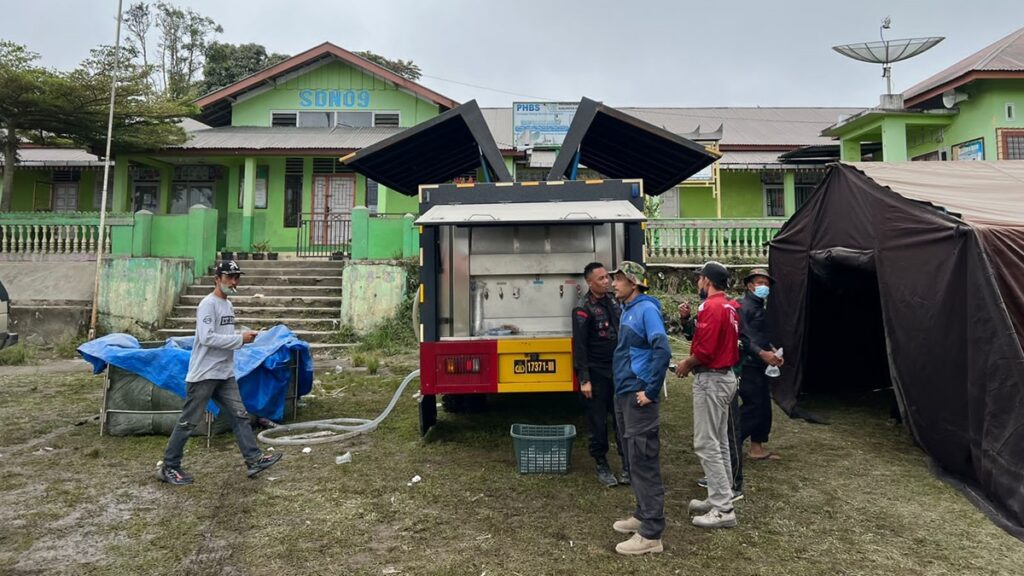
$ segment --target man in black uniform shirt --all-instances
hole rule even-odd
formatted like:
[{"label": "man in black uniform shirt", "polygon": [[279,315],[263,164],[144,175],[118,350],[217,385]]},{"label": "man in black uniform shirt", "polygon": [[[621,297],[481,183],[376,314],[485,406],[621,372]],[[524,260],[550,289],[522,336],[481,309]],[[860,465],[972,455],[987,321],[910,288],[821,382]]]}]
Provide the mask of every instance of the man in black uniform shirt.
[{"label": "man in black uniform shirt", "polygon": [[[619,321],[621,312],[620,307],[609,294],[610,276],[601,263],[593,262],[584,267],[584,276],[589,289],[572,312],[574,367],[586,407],[590,438],[589,452],[596,462],[597,475],[600,482],[609,488],[618,484],[629,484],[629,472],[620,433],[615,423],[613,399],[614,387],[612,372],[613,353],[617,344]],[[614,476],[607,460],[608,446],[608,421],[610,416],[613,425],[618,453],[623,463],[623,471],[618,479]]]}]

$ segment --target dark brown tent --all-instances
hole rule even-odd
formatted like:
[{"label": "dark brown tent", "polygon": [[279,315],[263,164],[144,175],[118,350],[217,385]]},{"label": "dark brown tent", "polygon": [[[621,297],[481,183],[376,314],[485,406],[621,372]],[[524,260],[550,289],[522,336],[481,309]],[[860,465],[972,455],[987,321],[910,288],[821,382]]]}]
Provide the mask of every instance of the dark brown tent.
[{"label": "dark brown tent", "polygon": [[1024,537],[1024,244],[1024,162],[935,162],[834,164],[818,189],[771,242],[770,267],[778,283],[768,303],[777,341],[784,345],[787,363],[773,390],[777,403],[793,416],[800,391],[892,385],[903,416],[917,442],[991,518],[1018,537]]}]

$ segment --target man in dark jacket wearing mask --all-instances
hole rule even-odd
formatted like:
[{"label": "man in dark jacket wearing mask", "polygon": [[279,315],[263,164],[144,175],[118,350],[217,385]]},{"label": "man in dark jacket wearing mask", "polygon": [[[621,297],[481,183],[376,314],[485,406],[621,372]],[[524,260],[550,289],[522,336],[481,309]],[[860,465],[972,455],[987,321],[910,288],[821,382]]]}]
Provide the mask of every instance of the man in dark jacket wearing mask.
[{"label": "man in dark jacket wearing mask", "polygon": [[[614,407],[614,385],[612,371],[612,360],[618,337],[619,320],[621,312],[620,306],[610,295],[610,275],[601,263],[593,262],[584,267],[584,277],[589,289],[572,312],[574,368],[584,399],[590,436],[589,452],[596,462],[597,477],[602,484],[609,487],[629,483],[629,467],[623,452],[623,441],[615,422]],[[623,472],[618,480],[613,474],[606,457],[609,450],[608,435],[608,422],[610,416],[612,421],[618,453],[623,464]]]},{"label": "man in dark jacket wearing mask", "polygon": [[740,313],[741,320],[740,341],[743,358],[743,367],[738,392],[742,403],[740,413],[740,444],[748,437],[752,440],[749,457],[755,460],[778,460],[779,456],[767,450],[763,445],[768,441],[772,420],[770,381],[765,372],[768,366],[782,367],[783,359],[775,354],[776,350],[769,339],[765,305],[771,289],[775,282],[766,269],[754,268],[744,279],[747,290],[741,302]]}]

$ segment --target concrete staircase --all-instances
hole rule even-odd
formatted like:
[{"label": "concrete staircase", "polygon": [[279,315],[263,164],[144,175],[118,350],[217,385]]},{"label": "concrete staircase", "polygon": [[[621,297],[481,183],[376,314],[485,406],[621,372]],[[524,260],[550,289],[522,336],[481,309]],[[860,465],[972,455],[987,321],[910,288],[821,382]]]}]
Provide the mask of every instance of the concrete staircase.
[{"label": "concrete staircase", "polygon": [[[311,343],[313,349],[331,348],[335,346],[323,342],[327,337],[340,328],[340,315],[343,263],[321,259],[313,260],[290,259],[274,261],[239,261],[239,265],[245,273],[239,285],[239,294],[230,298],[234,307],[236,327],[246,327],[255,330],[285,323],[299,338]],[[207,274],[185,290],[159,333],[163,337],[194,335],[196,309],[200,301],[212,291],[214,285],[212,271]]]}]

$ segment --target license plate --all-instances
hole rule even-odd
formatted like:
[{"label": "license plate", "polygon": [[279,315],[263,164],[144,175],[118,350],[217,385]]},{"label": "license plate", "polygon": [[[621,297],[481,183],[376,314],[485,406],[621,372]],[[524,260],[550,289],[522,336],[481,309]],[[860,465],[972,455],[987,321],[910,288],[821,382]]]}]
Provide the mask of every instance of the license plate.
[{"label": "license plate", "polygon": [[514,360],[514,364],[513,368],[515,374],[552,374],[556,373],[556,360],[551,359],[549,360]]}]

